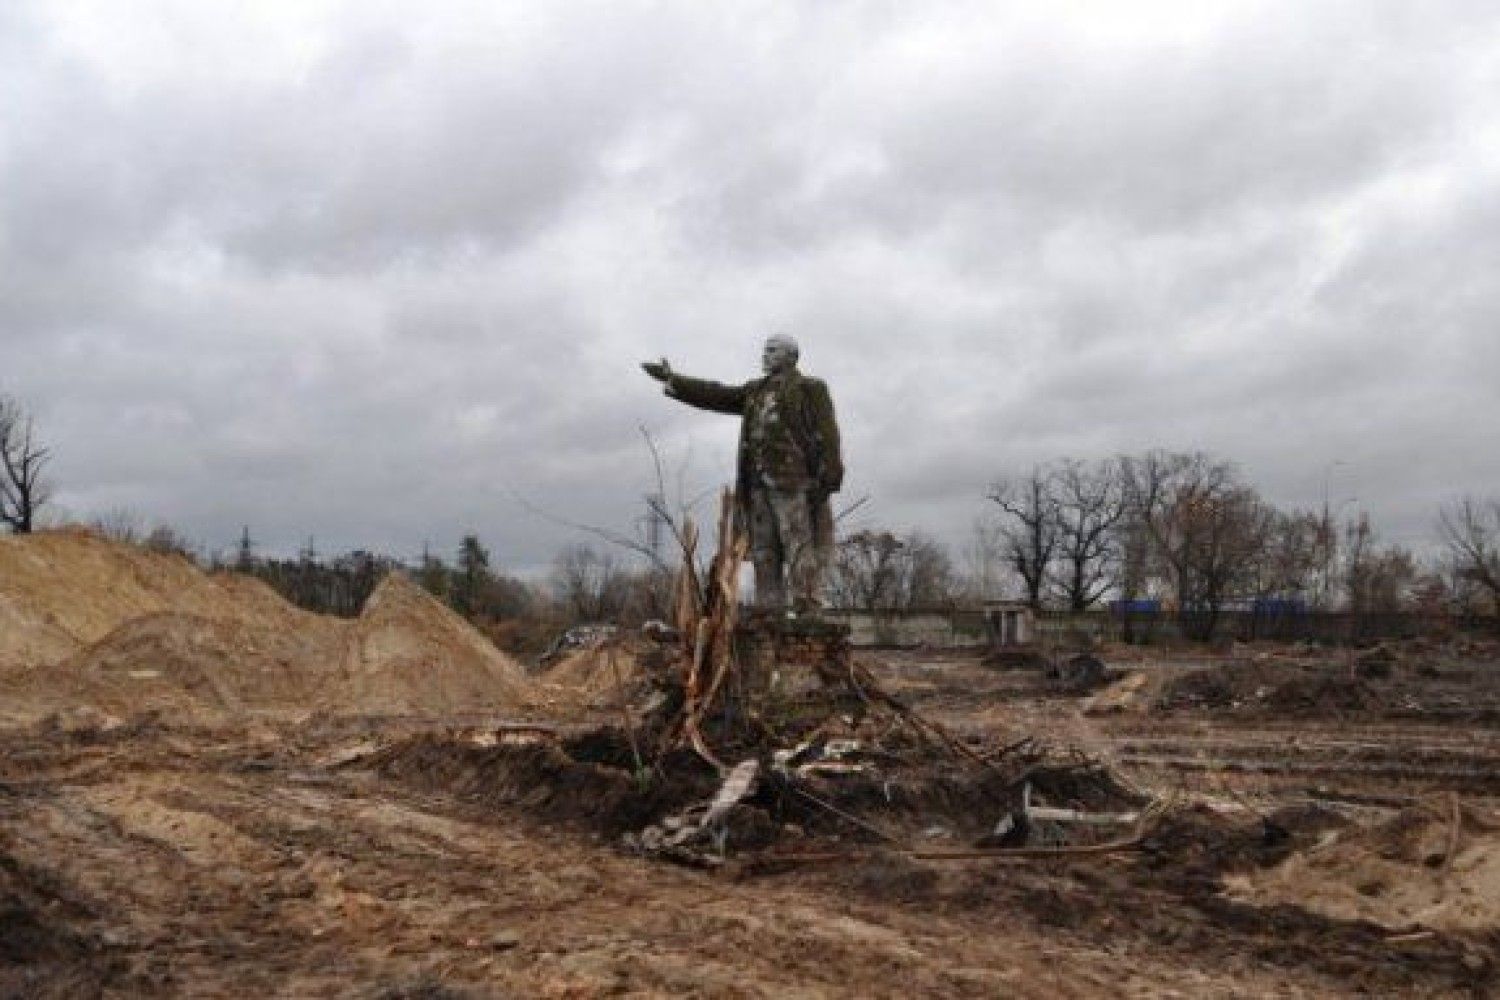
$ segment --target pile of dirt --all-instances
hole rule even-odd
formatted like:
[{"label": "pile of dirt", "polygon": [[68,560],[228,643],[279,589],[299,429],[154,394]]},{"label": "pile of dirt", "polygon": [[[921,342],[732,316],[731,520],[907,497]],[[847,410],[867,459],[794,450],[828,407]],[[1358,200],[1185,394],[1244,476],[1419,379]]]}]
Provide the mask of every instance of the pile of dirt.
[{"label": "pile of dirt", "polygon": [[1386,698],[1378,688],[1359,677],[1350,677],[1342,673],[1322,672],[1291,677],[1270,689],[1258,700],[1260,707],[1278,714],[1317,714],[1378,711],[1386,706]]},{"label": "pile of dirt", "polygon": [[1261,658],[1231,662],[1210,668],[1192,671],[1167,683],[1156,701],[1156,708],[1167,711],[1189,709],[1246,712],[1264,712],[1282,715],[1313,715],[1378,711],[1386,707],[1389,698],[1380,681],[1353,675],[1346,665]]},{"label": "pile of dirt", "polygon": [[83,704],[117,718],[148,709],[173,717],[201,720],[230,718],[255,710],[317,703],[328,680],[322,672],[308,667],[329,652],[333,631],[325,626],[291,630],[165,611],[129,620],[61,663],[28,672],[32,697],[51,700],[55,711],[67,712]]},{"label": "pile of dirt", "polygon": [[337,683],[332,690],[334,706],[358,707],[362,712],[423,712],[442,713],[485,708],[510,709],[525,703],[527,685],[523,668],[457,615],[401,573],[391,573],[377,587],[346,634]]},{"label": "pile of dirt", "polygon": [[59,661],[104,637],[127,621],[164,612],[285,629],[303,628],[320,617],[292,606],[261,581],[235,573],[205,573],[184,557],[113,542],[83,529],[70,528],[19,536],[0,537],[0,665],[35,666]]},{"label": "pile of dirt", "polygon": [[632,700],[639,692],[642,685],[648,682],[651,662],[662,655],[662,647],[640,636],[620,635],[602,642],[595,643],[569,652],[549,667],[541,679],[562,697],[597,707],[610,707]]},{"label": "pile of dirt", "polygon": [[[1322,832],[1345,825],[1340,819],[1316,808],[1295,807],[1260,818],[1196,805],[1172,811],[1149,833],[1138,850],[1109,865],[929,864],[893,853],[860,865],[842,865],[817,873],[845,899],[874,899],[912,912],[969,913],[997,929],[1018,918],[1054,934],[1061,930],[1078,939],[1106,942],[1115,954],[1151,954],[1161,960],[1243,967],[1245,960],[1329,976],[1339,984],[1308,995],[1405,996],[1491,996],[1493,989],[1497,936],[1426,934],[1393,942],[1390,931],[1371,924],[1334,918],[1289,905],[1263,906],[1227,898],[1220,887],[1226,873],[1256,871],[1316,842]],[[1278,995],[1244,985],[1227,995]]]},{"label": "pile of dirt", "polygon": [[390,574],[375,590],[358,620],[350,621],[301,611],[259,581],[232,573],[205,573],[186,559],[112,542],[83,531],[66,530],[0,540],[0,718],[25,723],[56,713],[97,712],[115,718],[156,711],[178,721],[217,722],[257,713],[442,713],[466,710],[513,710],[527,701],[523,669],[464,621],[401,574]]},{"label": "pile of dirt", "polygon": [[526,741],[489,745],[427,732],[402,740],[359,763],[384,777],[427,791],[438,791],[486,809],[521,806],[531,815],[568,828],[611,839],[648,823],[666,812],[712,792],[717,783],[715,772],[689,751],[674,754],[659,763],[659,772],[639,772],[629,765],[629,743],[619,731],[605,729],[584,741]]},{"label": "pile of dirt", "polygon": [[1294,854],[1277,867],[1226,880],[1233,897],[1260,905],[1290,904],[1336,919],[1369,921],[1396,932],[1414,929],[1491,932],[1500,929],[1500,817],[1450,799],[1407,808],[1373,827],[1352,827],[1332,834],[1322,843]]},{"label": "pile of dirt", "polygon": [[1043,674],[1056,690],[1071,694],[1085,695],[1105,687],[1118,678],[1118,674],[1111,672],[1098,657],[1086,652],[1048,662]]}]

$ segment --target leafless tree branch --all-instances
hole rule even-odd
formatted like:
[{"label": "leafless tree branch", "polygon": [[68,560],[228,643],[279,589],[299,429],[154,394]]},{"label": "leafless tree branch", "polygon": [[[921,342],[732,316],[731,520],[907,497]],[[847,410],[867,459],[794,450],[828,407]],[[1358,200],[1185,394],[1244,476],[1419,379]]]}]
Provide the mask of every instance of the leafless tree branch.
[{"label": "leafless tree branch", "polygon": [[0,396],[0,521],[17,534],[28,534],[34,529],[36,514],[51,498],[51,486],[43,477],[43,472],[51,457],[50,449],[39,445],[35,440],[33,420],[13,397]]}]

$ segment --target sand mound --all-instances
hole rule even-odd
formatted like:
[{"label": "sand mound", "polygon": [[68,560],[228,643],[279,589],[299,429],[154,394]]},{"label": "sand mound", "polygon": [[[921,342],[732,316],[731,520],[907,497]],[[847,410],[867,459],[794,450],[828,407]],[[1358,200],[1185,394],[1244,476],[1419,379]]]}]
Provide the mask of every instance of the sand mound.
[{"label": "sand mound", "polygon": [[83,529],[67,529],[0,538],[0,664],[55,662],[102,638],[127,621],[156,613],[175,612],[215,620],[227,620],[296,629],[319,617],[295,608],[259,580],[232,573],[207,574],[185,558],[109,541]]},{"label": "sand mound", "polygon": [[512,707],[524,702],[527,685],[523,669],[456,614],[401,574],[390,574],[377,587],[345,640],[336,697],[343,706],[374,712],[446,712],[468,709]]},{"label": "sand mound", "polygon": [[629,688],[642,675],[642,661],[652,647],[647,641],[631,636],[621,636],[614,639],[573,651],[556,662],[543,676],[546,682],[575,692],[587,698],[614,693],[622,683]]},{"label": "sand mound", "polygon": [[69,530],[0,539],[0,715],[17,722],[82,708],[117,716],[157,710],[172,718],[211,721],[257,712],[418,713],[514,708],[526,700],[526,683],[521,668],[453,612],[398,573],[390,576],[373,593],[360,618],[353,622],[301,611],[258,580],[233,573],[206,574],[186,559],[108,541],[86,532]]},{"label": "sand mound", "polygon": [[1293,855],[1275,868],[1227,880],[1232,896],[1262,905],[1291,904],[1337,919],[1369,921],[1396,931],[1417,927],[1448,931],[1487,931],[1500,928],[1500,817],[1450,802],[1436,802],[1404,810],[1377,826],[1344,830],[1316,847]]},{"label": "sand mound", "polygon": [[31,688],[40,699],[51,699],[59,712],[81,704],[112,714],[127,714],[148,707],[173,717],[199,720],[233,717],[250,711],[312,705],[327,681],[326,672],[313,666],[326,660],[338,636],[336,623],[314,620],[308,628],[286,630],[255,624],[169,612],[132,619],[64,662],[29,671]]}]

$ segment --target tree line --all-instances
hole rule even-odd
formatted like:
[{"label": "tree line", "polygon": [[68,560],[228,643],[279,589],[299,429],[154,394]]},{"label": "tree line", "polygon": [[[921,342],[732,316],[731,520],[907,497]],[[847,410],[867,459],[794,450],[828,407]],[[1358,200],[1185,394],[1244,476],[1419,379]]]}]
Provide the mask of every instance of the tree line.
[{"label": "tree line", "polygon": [[111,540],[183,557],[210,571],[234,571],[259,579],[296,606],[314,613],[356,618],[381,581],[391,572],[401,572],[510,651],[525,654],[540,652],[563,628],[582,623],[637,623],[670,617],[673,575],[661,567],[636,568],[611,550],[590,544],[569,545],[556,555],[545,577],[528,581],[502,570],[476,534],[465,535],[449,559],[427,550],[413,561],[360,549],[326,556],[319,553],[312,538],[291,558],[261,554],[247,525],[232,551],[206,553],[166,525],[145,530],[141,518],[127,511],[115,511],[90,521],[89,528]]},{"label": "tree line", "polygon": [[489,550],[475,534],[464,535],[450,560],[426,550],[414,563],[358,549],[326,559],[318,557],[310,541],[294,559],[259,558],[246,528],[232,564],[221,559],[211,560],[211,568],[231,568],[263,580],[296,605],[311,611],[347,617],[357,616],[380,581],[390,572],[403,572],[434,597],[482,629],[503,646],[522,653],[536,653],[562,629],[578,623],[636,623],[668,616],[672,582],[670,575],[654,568],[636,570],[611,551],[588,544],[570,545],[558,554],[544,579],[526,580],[498,568]]},{"label": "tree line", "polygon": [[997,517],[976,542],[981,558],[999,563],[1016,578],[1021,596],[1030,606],[1084,611],[1108,599],[1126,604],[1152,599],[1173,609],[1199,634],[1210,635],[1227,607],[1277,604],[1315,611],[1340,610],[1364,614],[1420,609],[1500,614],[1500,502],[1465,499],[1441,509],[1437,526],[1444,554],[1427,566],[1406,547],[1382,541],[1365,512],[1342,522],[1328,509],[1281,509],[1266,500],[1233,462],[1210,454],[1151,451],[1142,455],[1093,460],[1060,459],[996,481],[986,493]]},{"label": "tree line", "polygon": [[[976,501],[981,511],[957,561],[943,543],[922,532],[866,528],[845,533],[835,547],[827,581],[827,598],[834,607],[897,611],[1016,596],[1034,608],[1084,612],[1113,600],[1126,608],[1151,601],[1176,613],[1192,634],[1211,635],[1227,608],[1273,602],[1315,611],[1343,610],[1361,614],[1414,610],[1500,615],[1500,499],[1463,498],[1442,507],[1435,522],[1441,555],[1425,562],[1405,547],[1382,541],[1365,513],[1343,520],[1327,509],[1281,509],[1265,499],[1234,462],[1207,453],[1158,451],[1099,459],[1062,458],[997,477]],[[669,617],[672,574],[663,559],[630,559],[654,547],[570,544],[557,555],[545,580],[526,581],[498,570],[477,535],[465,536],[450,561],[426,551],[414,564],[361,549],[323,559],[310,542],[293,558],[261,558],[246,528],[232,557],[204,557],[168,526],[144,532],[133,516],[117,513],[94,522],[104,534],[257,576],[303,608],[336,615],[356,615],[382,576],[398,568],[470,620],[495,625],[527,619],[552,623],[630,621]],[[19,535],[33,531],[54,490],[46,474],[51,457],[26,409],[12,397],[0,395],[0,525]]]}]

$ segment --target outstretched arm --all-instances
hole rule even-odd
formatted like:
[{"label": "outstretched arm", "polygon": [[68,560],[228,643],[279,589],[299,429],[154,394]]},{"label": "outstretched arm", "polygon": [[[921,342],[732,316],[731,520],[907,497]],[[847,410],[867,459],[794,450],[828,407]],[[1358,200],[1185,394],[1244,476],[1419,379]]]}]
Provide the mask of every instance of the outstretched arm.
[{"label": "outstretched arm", "polygon": [[692,406],[717,412],[739,415],[743,413],[747,392],[747,386],[731,386],[707,380],[692,378],[674,373],[666,360],[645,363],[641,366],[650,376],[664,383],[666,394]]}]

